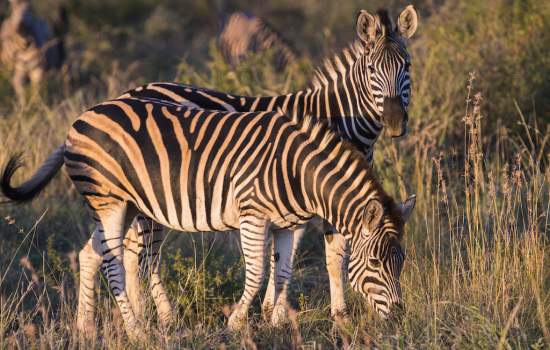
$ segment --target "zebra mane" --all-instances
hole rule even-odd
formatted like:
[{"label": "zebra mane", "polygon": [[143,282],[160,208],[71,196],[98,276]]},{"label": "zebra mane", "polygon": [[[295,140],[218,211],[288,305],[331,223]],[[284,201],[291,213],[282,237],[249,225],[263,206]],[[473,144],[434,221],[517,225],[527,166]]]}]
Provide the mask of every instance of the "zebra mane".
[{"label": "zebra mane", "polygon": [[[337,143],[336,148],[342,152],[342,158],[351,159],[354,163],[358,163],[357,169],[366,169],[366,180],[377,193],[377,198],[381,203],[385,211],[385,215],[392,218],[393,222],[403,225],[404,221],[395,201],[384,189],[378,180],[374,176],[372,168],[364,156],[351,141],[343,137],[338,133],[332,129],[324,119],[318,119],[310,115],[299,117],[291,117],[279,110],[279,112],[288,118],[288,119],[308,136],[321,135],[322,137],[318,147],[323,148],[333,141]],[[398,240],[403,237],[397,237]]]},{"label": "zebra mane", "polygon": [[377,14],[378,17],[380,21],[380,23],[383,29],[383,33],[382,34],[386,36],[391,36],[394,32],[393,25],[387,9],[378,9]]},{"label": "zebra mane", "polygon": [[352,159],[359,162],[361,167],[367,170],[369,179],[372,178],[372,173],[371,168],[363,154],[352,142],[342,136],[332,128],[329,125],[324,119],[319,119],[309,115],[301,117],[291,117],[286,115],[296,127],[309,137],[320,138],[319,148],[323,148],[333,142],[337,143],[336,147],[344,152],[344,157]]},{"label": "zebra mane", "polygon": [[329,82],[338,78],[338,74],[347,72],[348,68],[352,66],[355,61],[363,54],[365,49],[363,44],[358,40],[355,41],[335,55],[331,58],[324,61],[322,65],[315,70],[312,86],[315,91],[329,84]]}]

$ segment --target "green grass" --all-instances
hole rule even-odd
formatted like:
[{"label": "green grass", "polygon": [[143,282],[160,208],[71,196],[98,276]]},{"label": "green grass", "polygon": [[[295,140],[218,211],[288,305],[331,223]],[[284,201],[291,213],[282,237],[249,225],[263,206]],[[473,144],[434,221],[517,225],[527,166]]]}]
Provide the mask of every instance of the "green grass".
[{"label": "green grass", "polygon": [[[375,172],[388,191],[400,200],[415,192],[418,201],[403,242],[407,257],[402,279],[406,311],[401,323],[382,322],[374,316],[358,294],[346,292],[353,318],[350,325],[340,325],[331,320],[327,278],[321,235],[312,228],[301,248],[291,292],[294,311],[291,324],[277,330],[262,320],[257,300],[250,315],[249,330],[235,335],[227,332],[224,312],[242,293],[244,274],[236,234],[186,234],[170,232],[163,251],[162,275],[178,315],[174,328],[162,331],[157,325],[152,299],[148,301],[146,343],[128,344],[118,311],[102,277],[99,284],[98,337],[91,345],[100,348],[223,348],[318,348],[375,346],[381,348],[523,348],[541,349],[550,347],[550,113],[549,106],[550,8],[545,0],[517,1],[496,0],[479,4],[473,1],[445,1],[439,6],[423,7],[418,36],[411,42],[414,75],[409,138],[398,143],[382,136],[375,148]],[[26,166],[16,180],[22,180],[63,140],[71,123],[84,109],[148,80],[173,79],[242,94],[274,94],[305,87],[317,59],[306,57],[279,75],[267,64],[269,54],[257,55],[233,70],[223,63],[208,37],[197,32],[184,56],[162,54],[172,45],[178,53],[186,47],[179,41],[193,37],[193,31],[171,36],[160,46],[158,34],[209,24],[205,9],[192,2],[181,22],[155,33],[153,22],[169,14],[144,0],[134,9],[118,7],[106,18],[91,20],[99,2],[91,0],[89,13],[73,14],[75,27],[70,40],[75,53],[70,77],[52,76],[43,86],[40,96],[21,103],[14,101],[6,72],[0,70],[0,165],[14,152],[24,151]],[[0,348],[75,348],[81,345],[75,325],[78,276],[77,253],[89,235],[91,227],[84,205],[65,175],[58,176],[38,199],[28,205],[0,207]],[[305,40],[304,50],[319,52],[337,43],[351,31],[357,2],[333,9],[324,22],[320,5],[269,1],[269,9],[293,9],[306,14],[298,37]],[[323,35],[319,23],[326,23],[332,36]],[[140,40],[140,27],[151,30]],[[130,16],[136,10],[149,12]],[[109,39],[98,40],[104,32]],[[348,27],[337,20],[347,19]]]}]

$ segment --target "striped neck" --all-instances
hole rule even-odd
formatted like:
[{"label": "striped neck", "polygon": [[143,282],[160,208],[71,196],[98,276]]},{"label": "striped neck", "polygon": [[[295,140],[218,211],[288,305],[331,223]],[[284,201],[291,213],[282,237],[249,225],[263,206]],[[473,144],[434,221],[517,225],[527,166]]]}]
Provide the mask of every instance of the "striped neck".
[{"label": "striped neck", "polygon": [[297,182],[301,184],[302,197],[305,201],[308,212],[315,214],[323,218],[346,236],[360,232],[361,228],[361,221],[366,203],[373,198],[383,198],[387,197],[372,175],[365,159],[361,153],[346,141],[342,140],[323,123],[308,122],[308,117],[301,128],[307,136],[307,142],[312,145],[311,149],[305,147],[293,155],[298,160],[299,178]]},{"label": "striped neck", "polygon": [[362,45],[356,42],[323,64],[316,72],[313,80],[312,87],[298,92],[279,96],[254,98],[250,106],[252,110],[275,110],[279,109],[291,116],[301,118],[311,116],[319,120],[325,120],[332,129],[338,131],[343,136],[364,152],[369,152],[382,130],[381,117],[372,93],[371,86],[366,69],[366,56]]}]

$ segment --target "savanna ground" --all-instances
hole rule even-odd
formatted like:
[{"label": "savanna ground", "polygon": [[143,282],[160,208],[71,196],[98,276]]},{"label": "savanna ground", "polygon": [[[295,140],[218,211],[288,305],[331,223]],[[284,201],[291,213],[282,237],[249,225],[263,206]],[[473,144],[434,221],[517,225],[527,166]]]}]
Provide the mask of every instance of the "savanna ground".
[{"label": "savanna ground", "polygon": [[[292,324],[276,330],[261,319],[258,301],[251,315],[248,332],[232,335],[225,330],[224,310],[241,295],[244,276],[237,235],[170,233],[163,247],[162,274],[178,315],[175,327],[167,331],[158,328],[151,299],[148,305],[148,331],[144,343],[130,345],[123,331],[122,322],[102,277],[98,286],[98,340],[82,345],[74,325],[78,279],[77,255],[92,227],[82,202],[65,175],[58,176],[39,198],[29,205],[0,207],[0,348],[75,348],[79,346],[103,348],[240,348],[329,348],[342,346],[392,348],[522,348],[541,349],[550,347],[550,31],[550,2],[542,0],[438,1],[413,1],[421,16],[418,32],[409,45],[413,60],[413,91],[409,138],[398,143],[382,136],[375,149],[375,171],[388,191],[401,200],[415,192],[418,201],[403,242],[407,257],[402,279],[406,311],[401,323],[381,322],[374,317],[358,295],[347,293],[352,315],[351,325],[341,326],[330,320],[328,285],[321,234],[312,230],[301,247],[291,294],[295,311]],[[39,95],[17,103],[5,70],[0,71],[0,165],[14,152],[24,151],[27,168],[19,174],[18,181],[27,176],[64,137],[70,123],[88,107],[147,81],[174,80],[241,94],[278,94],[305,87],[319,59],[353,39],[355,15],[361,7],[373,11],[379,6],[389,6],[395,13],[407,3],[400,1],[237,1],[66,0],[72,26],[68,37],[69,63],[62,73],[50,75]],[[220,12],[241,8],[266,16],[304,57],[280,74],[270,68],[268,54],[255,55],[234,70],[223,63],[213,44]],[[52,18],[60,1],[46,0],[35,3],[36,12]],[[5,16],[6,4],[2,3],[0,10]]]}]

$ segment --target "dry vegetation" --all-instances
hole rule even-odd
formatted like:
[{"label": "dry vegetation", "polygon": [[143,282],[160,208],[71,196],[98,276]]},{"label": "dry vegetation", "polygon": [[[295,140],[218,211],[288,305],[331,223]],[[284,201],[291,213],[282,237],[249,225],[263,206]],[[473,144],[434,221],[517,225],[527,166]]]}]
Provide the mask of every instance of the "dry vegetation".
[{"label": "dry vegetation", "polygon": [[[524,348],[541,349],[550,347],[550,38],[550,5],[545,0],[496,0],[484,1],[415,1],[423,16],[418,35],[411,44],[414,83],[409,138],[398,144],[382,137],[376,149],[375,169],[385,188],[399,198],[415,192],[418,197],[413,219],[408,223],[405,244],[407,259],[402,278],[406,312],[400,323],[379,322],[355,293],[347,293],[353,315],[351,325],[341,325],[330,320],[328,286],[321,236],[313,230],[303,244],[291,293],[295,309],[290,326],[275,330],[262,320],[257,302],[247,333],[230,335],[225,329],[224,311],[242,292],[244,274],[236,235],[170,233],[164,247],[163,276],[179,315],[173,330],[158,329],[152,304],[147,310],[148,328],[146,344],[128,344],[112,297],[101,278],[97,318],[99,332],[94,347],[215,348],[317,348],[375,346],[381,348]],[[15,102],[4,71],[0,77],[0,165],[11,152],[24,151],[28,171],[35,168],[54,147],[63,141],[68,126],[83,109],[145,81],[174,79],[242,94],[281,93],[305,86],[317,58],[305,58],[279,75],[267,65],[267,55],[258,55],[234,70],[223,64],[210,39],[215,32],[216,17],[208,12],[207,1],[104,1],[68,2],[73,28],[70,36],[71,60],[65,76],[52,75],[40,95],[22,103]],[[58,176],[44,193],[30,205],[0,208],[0,348],[75,348],[80,346],[75,321],[78,272],[76,255],[91,230],[82,202],[65,176]],[[234,1],[228,5],[281,15],[282,29],[288,20],[297,25],[287,34],[298,47],[316,57],[352,37],[353,17],[363,2],[303,1],[272,1],[260,9],[257,4]],[[47,13],[53,12],[52,0],[37,5]],[[367,5],[371,10],[384,2],[374,0]],[[392,8],[398,8],[405,2],[391,1]]]}]

